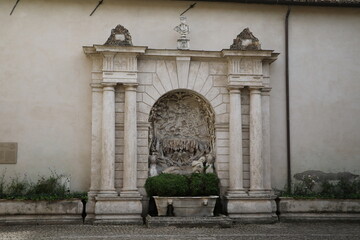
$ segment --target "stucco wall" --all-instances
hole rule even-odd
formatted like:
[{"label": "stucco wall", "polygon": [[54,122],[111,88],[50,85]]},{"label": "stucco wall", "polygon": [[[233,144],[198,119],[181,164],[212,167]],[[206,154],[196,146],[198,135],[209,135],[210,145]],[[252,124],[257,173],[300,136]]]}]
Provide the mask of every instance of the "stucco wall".
[{"label": "stucco wall", "polygon": [[[91,105],[90,73],[91,62],[82,51],[82,45],[104,44],[113,27],[120,23],[130,30],[134,44],[151,48],[176,48],[177,33],[172,29],[179,23],[178,16],[191,3],[183,1],[105,1],[91,18],[89,15],[99,1],[43,0],[21,1],[12,16],[9,16],[14,1],[2,0],[0,11],[0,51],[0,142],[19,142],[18,161],[16,165],[0,165],[0,170],[6,168],[7,175],[27,173],[30,177],[49,173],[49,168],[71,175],[71,185],[73,189],[88,190],[90,177]],[[313,168],[328,171],[348,171],[360,173],[360,130],[356,127],[360,119],[359,75],[360,9],[313,8],[293,7],[290,19],[290,54],[292,145],[293,173]],[[283,6],[250,5],[227,3],[201,3],[186,14],[191,28],[191,49],[218,50],[228,48],[237,34],[247,27],[261,40],[263,49],[271,49],[281,53],[277,61],[271,65],[271,151],[274,187],[282,188],[286,181],[285,93],[284,64],[284,20],[287,8]]]},{"label": "stucco wall", "polygon": [[338,9],[328,8],[319,10],[305,7],[294,9],[290,17],[290,46],[291,112],[292,148],[293,174],[311,169],[329,172],[348,171],[360,175],[360,130],[359,126],[360,120],[360,67],[360,47],[360,9]]}]

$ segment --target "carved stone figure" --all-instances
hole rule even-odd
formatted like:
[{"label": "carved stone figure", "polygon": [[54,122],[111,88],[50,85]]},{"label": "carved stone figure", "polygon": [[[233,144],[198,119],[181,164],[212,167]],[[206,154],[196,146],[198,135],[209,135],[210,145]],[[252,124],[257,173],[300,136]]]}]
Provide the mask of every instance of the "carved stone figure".
[{"label": "carved stone figure", "polygon": [[214,161],[215,159],[212,154],[207,154],[206,157],[205,172],[208,173],[214,173]]},{"label": "carved stone figure", "polygon": [[156,159],[157,161],[157,153],[155,152],[151,155],[149,155],[149,159],[150,165],[149,174],[152,178],[152,176],[156,176],[158,175],[157,168]]},{"label": "carved stone figure", "polygon": [[250,28],[245,28],[238,36],[237,34],[237,38],[233,40],[233,44],[230,47],[230,49],[235,50],[261,50],[261,45],[259,41],[252,33],[249,29]]},{"label": "carved stone figure", "polygon": [[[209,168],[213,168],[214,156],[213,157],[215,137],[214,128],[214,113],[208,104],[200,97],[193,93],[185,91],[178,91],[168,93],[159,99],[154,105],[150,113],[149,122],[150,122],[149,141],[150,166],[156,164],[157,173],[165,172],[169,173],[188,174],[196,170],[195,172],[204,171],[206,163],[209,160]],[[156,160],[153,159],[154,153],[156,153]]]},{"label": "carved stone figure", "polygon": [[186,24],[186,17],[184,16],[180,16],[180,24],[173,29],[180,34],[180,38],[177,40],[178,44],[178,49],[183,50],[188,50],[190,47],[189,43],[190,39],[186,36],[190,33],[190,28],[188,24]]},{"label": "carved stone figure", "polygon": [[117,25],[114,29],[111,30],[111,34],[108,39],[104,45],[119,46],[133,46],[131,36],[129,32],[126,28],[121,25]]}]

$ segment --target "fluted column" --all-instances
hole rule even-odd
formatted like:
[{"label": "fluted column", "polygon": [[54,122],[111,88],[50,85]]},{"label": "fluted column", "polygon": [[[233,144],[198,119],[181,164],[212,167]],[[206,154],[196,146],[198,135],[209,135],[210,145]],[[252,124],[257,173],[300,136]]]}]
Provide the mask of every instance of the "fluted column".
[{"label": "fluted column", "polygon": [[117,196],[114,185],[115,161],[115,90],[114,88],[116,84],[114,83],[103,83],[103,101],[102,124],[102,150],[101,173],[101,187],[99,195],[109,197]]},{"label": "fluted column", "polygon": [[229,132],[230,155],[229,158],[229,187],[228,196],[237,196],[246,195],[243,186],[243,164],[242,141],[242,126],[241,103],[241,92],[239,87],[235,88],[229,88],[230,98],[230,109]]},{"label": "fluted column", "polygon": [[262,117],[261,96],[261,92],[259,88],[250,88],[250,190],[249,195],[264,195],[264,166],[262,158]]},{"label": "fluted column", "polygon": [[124,151],[123,174],[123,187],[120,194],[121,197],[139,197],[140,195],[137,188],[137,131],[136,96],[136,92],[137,84],[124,84],[125,90],[125,101],[124,128]]}]

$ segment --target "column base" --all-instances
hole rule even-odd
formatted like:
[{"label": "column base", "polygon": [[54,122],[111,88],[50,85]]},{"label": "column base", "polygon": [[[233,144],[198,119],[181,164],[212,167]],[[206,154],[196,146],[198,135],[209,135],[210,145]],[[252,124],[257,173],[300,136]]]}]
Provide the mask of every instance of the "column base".
[{"label": "column base", "polygon": [[243,223],[273,223],[278,221],[278,218],[276,214],[276,206],[275,199],[271,197],[252,197],[250,196],[241,198],[237,197],[226,196],[227,207],[227,211],[228,215],[234,222]]},{"label": "column base", "polygon": [[243,197],[247,197],[249,196],[247,192],[244,190],[230,190],[227,192],[227,196],[231,198]]},{"label": "column base", "polygon": [[95,199],[97,195],[98,191],[94,191],[90,190],[88,193],[88,199],[86,205],[86,214],[85,223],[87,223],[91,224],[93,222],[95,215],[95,205],[96,201]]},{"label": "column base", "polygon": [[141,197],[140,192],[139,194],[138,190],[122,190],[120,193],[120,197],[125,198],[137,198]]},{"label": "column base", "polygon": [[271,195],[269,191],[264,189],[259,189],[261,190],[255,189],[257,190],[251,190],[250,188],[249,192],[249,196],[254,197],[270,197]]},{"label": "column base", "polygon": [[141,215],[142,213],[142,206],[141,197],[135,198],[113,197],[107,197],[107,198],[99,196],[100,197],[96,197],[95,210],[95,214],[93,223],[96,224],[143,224],[143,219]]},{"label": "column base", "polygon": [[119,196],[117,192],[114,190],[102,190],[98,192],[97,196],[100,197],[104,197],[106,198],[111,197],[109,198],[113,197],[117,197]]}]

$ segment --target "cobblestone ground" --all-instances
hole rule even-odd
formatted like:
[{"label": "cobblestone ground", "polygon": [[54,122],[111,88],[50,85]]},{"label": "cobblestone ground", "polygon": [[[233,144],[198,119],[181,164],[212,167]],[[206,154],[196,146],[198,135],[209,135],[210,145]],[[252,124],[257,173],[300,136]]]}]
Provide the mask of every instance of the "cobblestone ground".
[{"label": "cobblestone ground", "polygon": [[245,225],[236,225],[231,228],[187,228],[165,227],[148,228],[144,226],[94,225],[42,225],[4,226],[0,226],[0,240],[7,240],[34,239],[39,240],[44,239],[48,240],[57,239],[98,239],[121,239],[129,239],[150,240],[155,239],[186,240],[190,239],[203,240],[209,240],[222,239],[226,240],[239,239],[253,240],[272,239],[291,239],[295,240],[302,239],[332,239],[336,240],[351,239],[360,239],[360,223],[278,223],[267,225],[257,225],[253,224]]}]

